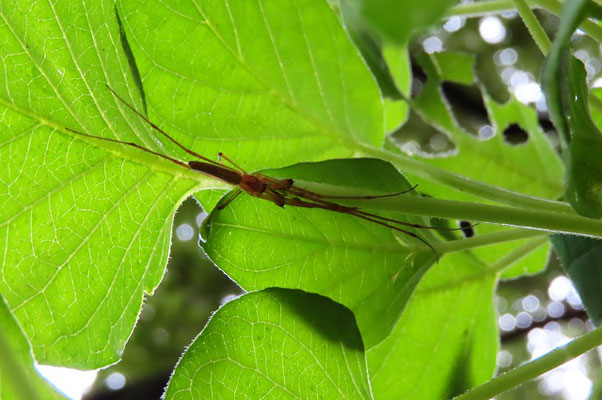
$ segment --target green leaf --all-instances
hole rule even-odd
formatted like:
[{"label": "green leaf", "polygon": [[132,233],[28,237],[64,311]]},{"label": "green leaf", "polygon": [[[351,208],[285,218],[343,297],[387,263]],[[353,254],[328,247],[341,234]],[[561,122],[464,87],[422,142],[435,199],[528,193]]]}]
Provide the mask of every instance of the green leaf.
[{"label": "green leaf", "polygon": [[389,39],[399,44],[403,44],[407,43],[412,33],[418,30],[426,30],[433,24],[439,21],[445,14],[448,9],[458,2],[455,0],[426,0],[419,2],[402,1],[392,0],[361,0],[363,17],[368,21],[380,32]]},{"label": "green leaf", "polygon": [[121,0],[119,5],[124,24],[146,91],[150,114],[178,137],[183,144],[209,156],[222,151],[248,170],[351,155],[352,151],[341,144],[350,140],[380,146],[384,136],[382,101],[375,81],[332,10],[324,0],[272,0],[256,2],[188,1],[167,4],[157,0]]},{"label": "green leaf", "polygon": [[498,343],[495,313],[492,301],[497,273],[468,253],[455,253],[445,257],[441,262],[429,270],[423,278],[390,336],[378,345],[368,350],[368,362],[374,396],[379,399],[448,399],[490,379],[494,372]]},{"label": "green leaf", "polygon": [[228,303],[219,310],[179,361],[166,392],[165,399],[213,397],[227,399],[290,399],[309,398],[332,399],[336,398],[359,399],[372,399],[362,342],[352,312],[329,299],[300,291],[273,288],[245,295]]},{"label": "green leaf", "polygon": [[598,239],[565,235],[551,235],[551,241],[565,272],[567,273],[573,282],[586,310],[589,317],[596,326],[601,326],[602,320],[602,241]]},{"label": "green leaf", "polygon": [[[145,111],[184,144],[208,155],[223,149],[246,167],[278,165],[298,159],[317,159],[351,153],[337,143],[344,138],[377,145],[383,138],[382,104],[376,84],[336,18],[325,3],[317,1],[242,3],[227,9],[221,1],[206,2],[197,10],[193,1],[167,6],[160,2],[122,3],[122,30],[112,1],[73,5],[44,3],[26,4],[6,0],[0,7],[0,73],[9,78],[0,89],[0,157],[5,163],[0,174],[0,242],[2,253],[0,290],[29,338],[39,362],[94,369],[117,361],[135,323],[145,293],[151,294],[162,278],[168,254],[172,214],[184,198],[199,188],[225,189],[224,185],[128,147],[69,133],[66,127],[109,138],[131,141],[184,160],[191,157],[155,133],[109,92],[107,84],[140,111]],[[234,31],[231,18],[237,20]]]},{"label": "green leaf", "polygon": [[[233,279],[245,289],[251,291],[273,286],[302,289],[327,296],[351,309],[355,314],[365,345],[370,348],[389,334],[421,276],[435,259],[433,252],[418,240],[390,229],[352,216],[319,209],[280,208],[265,201],[250,198],[243,194],[221,211],[215,212],[205,221],[210,225],[204,248],[210,258]],[[299,186],[317,191],[327,185],[355,190],[357,195],[397,192],[412,187],[389,163],[371,159],[348,160],[335,160],[311,164],[306,163],[276,171],[265,172],[270,176],[280,178],[294,178]],[[424,224],[424,220],[393,213],[386,216],[404,221]],[[427,231],[420,231],[419,235],[433,242]],[[403,196],[417,195],[413,192]]]},{"label": "green leaf", "polygon": [[144,105],[123,45],[112,1],[98,2],[90,9],[84,4],[38,2],[34,4],[3,1],[0,7],[0,74],[8,78],[0,88],[0,159],[4,162],[0,174],[0,291],[31,342],[37,360],[42,363],[90,369],[104,366],[117,360],[135,324],[145,293],[151,294],[162,278],[168,255],[173,214],[182,200],[198,187],[223,187],[219,183],[132,148],[67,132],[66,127],[110,138],[132,141],[162,152],[148,126],[114,98],[105,85],[109,85],[142,111]]},{"label": "green leaf", "polygon": [[471,85],[474,80],[475,59],[473,55],[453,52],[438,52],[432,54],[430,57],[433,64],[437,70],[439,78],[443,81],[455,82],[467,85]]},{"label": "green leaf", "polygon": [[361,12],[361,2],[357,1],[349,1],[345,0],[341,1],[335,0],[339,9],[345,25],[351,39],[360,52],[378,83],[380,89],[384,97],[393,100],[398,100],[401,98],[399,89],[397,87],[383,53],[383,47],[388,43],[383,43],[380,37],[376,33],[362,17]]},{"label": "green leaf", "polygon": [[4,400],[13,400],[60,399],[64,398],[53,389],[49,383],[39,376],[34,367],[34,360],[31,349],[26,337],[11,313],[4,299],[0,296],[0,339],[0,397]]},{"label": "green leaf", "polygon": [[565,196],[578,214],[593,218],[602,218],[602,162],[599,156],[602,151],[602,133],[597,128],[589,113],[588,104],[588,91],[585,70],[582,63],[570,54],[569,46],[571,36],[581,22],[586,17],[589,1],[578,0],[565,3],[562,14],[560,28],[545,62],[542,74],[542,87],[546,97],[550,115],[558,131],[561,141],[566,168],[565,182],[566,180]]},{"label": "green leaf", "polygon": [[411,94],[412,75],[411,72],[411,60],[407,45],[396,45],[386,41],[383,47],[383,57],[385,58],[386,62],[396,86],[403,94],[405,98],[409,98]]}]

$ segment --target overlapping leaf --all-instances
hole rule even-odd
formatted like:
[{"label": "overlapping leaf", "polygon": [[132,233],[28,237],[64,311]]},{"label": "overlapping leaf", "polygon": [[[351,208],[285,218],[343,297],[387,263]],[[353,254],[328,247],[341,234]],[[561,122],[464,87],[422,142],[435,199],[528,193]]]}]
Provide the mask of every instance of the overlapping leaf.
[{"label": "overlapping leaf", "polygon": [[0,296],[0,336],[0,397],[4,400],[13,400],[64,399],[51,386],[38,375],[34,368],[34,361],[30,346],[26,337],[11,313],[4,299]]},{"label": "overlapping leaf", "polygon": [[166,399],[210,398],[237,399],[289,399],[310,398],[331,399],[336,398],[359,399],[372,399],[362,342],[352,312],[324,297],[295,290],[268,289],[245,295],[227,304],[218,311],[178,363],[166,392]]},{"label": "overlapping leaf", "polygon": [[402,317],[390,336],[377,346],[368,350],[368,361],[372,387],[376,399],[447,399],[491,378],[494,370],[497,352],[497,331],[495,321],[495,313],[492,301],[497,273],[468,253],[457,253],[446,256],[441,263],[429,270],[417,288]]},{"label": "overlapping leaf", "polygon": [[[206,221],[210,224],[204,247],[209,257],[246,290],[256,290],[273,286],[301,289],[330,297],[348,307],[354,312],[366,346],[371,347],[389,334],[419,279],[435,259],[433,252],[420,241],[396,231],[352,216],[319,209],[280,208],[270,203],[241,195],[223,210],[216,212]],[[389,164],[379,160],[367,159],[335,160],[312,164],[302,164],[276,171],[269,171],[270,176],[295,179],[300,186],[303,181],[351,188],[360,194],[393,193],[410,188],[409,183]],[[406,221],[425,222],[395,213],[387,216]],[[419,231],[419,235],[433,241],[426,231]]]}]

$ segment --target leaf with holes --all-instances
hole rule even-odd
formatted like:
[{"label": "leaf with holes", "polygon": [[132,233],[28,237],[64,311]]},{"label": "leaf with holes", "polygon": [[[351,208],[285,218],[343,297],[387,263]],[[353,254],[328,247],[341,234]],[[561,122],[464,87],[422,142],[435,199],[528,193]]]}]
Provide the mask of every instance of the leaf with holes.
[{"label": "leaf with holes", "polygon": [[[426,157],[414,156],[425,162],[489,184],[540,197],[555,199],[561,195],[563,188],[562,176],[563,170],[562,164],[554,149],[539,126],[536,114],[533,109],[513,99],[502,105],[485,95],[481,106],[475,105],[470,109],[481,109],[486,122],[490,119],[492,137],[481,139],[465,131],[457,122],[456,116],[441,88],[448,82],[467,84],[473,80],[473,66],[464,54],[445,53],[434,55],[424,55],[419,59],[426,73],[426,81],[419,96],[412,101],[419,116],[433,126],[453,144],[453,151],[436,157]],[[524,258],[516,260],[515,264],[502,277],[511,278],[527,273],[535,273],[545,266],[549,248],[547,244],[535,249]],[[412,181],[419,184],[421,191],[435,197],[475,201],[474,197],[408,173]],[[505,254],[527,243],[523,240],[473,250],[483,261],[493,262]],[[482,224],[475,228],[477,235],[506,228]],[[394,142],[403,141],[404,136],[412,132],[404,128],[393,137]],[[461,86],[461,93],[465,93],[467,86]],[[515,144],[508,143],[514,137]],[[477,93],[479,102],[481,94]]]}]

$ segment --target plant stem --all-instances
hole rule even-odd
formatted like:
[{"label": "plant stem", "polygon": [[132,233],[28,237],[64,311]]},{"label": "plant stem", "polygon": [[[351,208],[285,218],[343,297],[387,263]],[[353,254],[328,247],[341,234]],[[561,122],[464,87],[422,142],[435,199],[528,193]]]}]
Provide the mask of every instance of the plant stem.
[{"label": "plant stem", "polygon": [[513,0],[515,6],[534,40],[544,55],[548,53],[552,44],[549,38],[533,12],[525,0]]},{"label": "plant stem", "polygon": [[[585,33],[597,41],[602,43],[602,26],[601,26],[589,19],[585,19],[580,25],[579,28]],[[563,2],[556,0],[529,0],[529,2],[539,7],[544,8],[551,13],[558,16],[562,13]]]},{"label": "plant stem", "polygon": [[[559,212],[544,205],[537,209],[533,208],[521,208],[461,201],[437,199],[410,195],[402,195],[375,199],[358,199],[342,201],[343,203],[367,209],[375,209],[402,212],[408,214],[464,220],[475,222],[485,222],[560,233],[568,233],[602,238],[602,220],[591,219],[577,215],[574,211],[564,212]],[[296,184],[300,187],[323,195],[344,196],[372,195],[378,193],[358,193],[349,187],[303,181],[297,179]]]},{"label": "plant stem", "polygon": [[490,380],[482,385],[454,398],[454,400],[480,400],[489,399],[501,393],[511,389],[529,381],[593,349],[598,346],[602,345],[602,328],[598,328],[575,339],[564,346],[560,347],[537,359],[517,367],[501,375]]},{"label": "plant stem", "polygon": [[359,145],[363,153],[370,156],[387,160],[395,165],[403,171],[406,171],[423,178],[433,180],[439,183],[497,203],[508,204],[517,207],[523,207],[537,209],[545,209],[552,211],[566,213],[573,213],[572,208],[568,204],[547,199],[530,196],[515,192],[502,188],[473,180],[469,178],[405,156],[382,149],[366,145]]},{"label": "plant stem", "polygon": [[475,248],[499,243],[547,235],[545,232],[526,229],[509,229],[502,231],[487,233],[471,237],[466,239],[441,242],[436,243],[436,251],[441,254],[472,249]]},{"label": "plant stem", "polygon": [[464,16],[468,17],[475,16],[480,16],[486,14],[498,13],[500,12],[514,10],[514,5],[512,0],[494,0],[492,1],[485,1],[473,3],[460,4],[454,7],[448,12],[447,16]]},{"label": "plant stem", "polygon": [[[475,3],[463,4],[453,7],[447,14],[447,16],[455,16],[476,17],[484,15],[500,13],[506,11],[515,10],[515,5],[512,0],[494,0]],[[527,0],[526,3],[532,8],[542,8],[557,16],[560,15],[562,8],[562,2],[558,0]],[[585,33],[602,44],[602,27],[591,20],[587,19],[580,24],[579,28]]]},{"label": "plant stem", "polygon": [[[540,49],[544,56],[546,56],[550,49],[552,44],[546,33],[532,11],[527,4],[526,0],[513,0],[517,9],[534,40]],[[593,38],[598,37],[598,43],[602,38],[602,28],[598,25],[589,20],[584,20],[583,25],[587,26]],[[595,108],[598,112],[602,113],[602,100],[592,93],[590,93],[589,98],[590,105]],[[554,0],[540,0],[541,3],[546,5],[556,13],[560,13],[562,5],[558,2]]]},{"label": "plant stem", "polygon": [[485,222],[562,233],[569,233],[602,238],[602,221],[587,218],[573,214],[560,213],[542,209],[526,209],[477,203],[437,199],[414,196],[400,196],[396,198],[392,198],[364,200],[354,200],[353,204],[363,208],[379,209],[402,212],[409,214],[458,219],[463,220]]}]

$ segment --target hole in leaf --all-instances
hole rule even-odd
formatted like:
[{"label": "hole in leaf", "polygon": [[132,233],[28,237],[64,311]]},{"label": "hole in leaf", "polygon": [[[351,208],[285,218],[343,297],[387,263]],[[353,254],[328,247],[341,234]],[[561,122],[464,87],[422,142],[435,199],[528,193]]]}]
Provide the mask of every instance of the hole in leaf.
[{"label": "hole in leaf", "polygon": [[506,128],[503,133],[503,136],[506,142],[512,145],[516,145],[525,143],[528,139],[528,133],[523,129],[517,123],[513,123]]},{"label": "hole in leaf", "polygon": [[476,85],[466,85],[454,82],[444,81],[441,85],[442,92],[450,107],[454,117],[458,124],[465,130],[475,135],[477,135],[480,128],[491,124],[481,91]]},{"label": "hole in leaf", "polygon": [[412,61],[412,75],[411,94],[411,98],[417,98],[421,93],[427,80],[427,76],[425,72],[422,67],[418,64]]},{"label": "hole in leaf", "polygon": [[466,221],[462,220],[464,221],[460,221],[459,226],[463,233],[466,238],[469,238],[474,236],[474,229],[470,223],[471,222]]},{"label": "hole in leaf", "polygon": [[555,131],[555,127],[550,119],[546,117],[539,117],[538,120],[540,126],[544,132],[553,131]]},{"label": "hole in leaf", "polygon": [[425,156],[443,156],[447,155],[455,150],[455,145],[446,134],[430,124],[426,122],[414,111],[410,111],[410,114],[404,126],[390,136],[393,143],[408,154],[419,154]]}]

